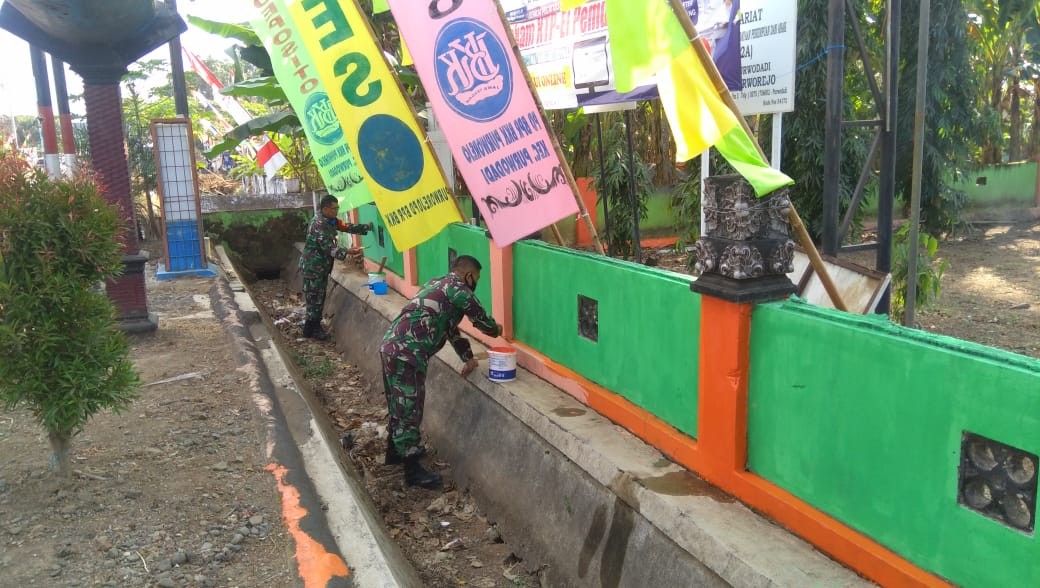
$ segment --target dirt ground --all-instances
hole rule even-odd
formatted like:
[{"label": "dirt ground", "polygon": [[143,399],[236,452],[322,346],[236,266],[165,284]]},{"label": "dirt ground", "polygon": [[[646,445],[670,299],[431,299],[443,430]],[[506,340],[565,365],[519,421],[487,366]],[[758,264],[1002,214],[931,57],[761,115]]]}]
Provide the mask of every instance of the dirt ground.
[{"label": "dirt ground", "polygon": [[292,586],[296,578],[293,545],[282,522],[280,499],[271,474],[264,471],[259,439],[246,386],[231,355],[225,331],[209,310],[209,279],[183,279],[148,283],[149,307],[162,317],[157,333],[131,337],[132,355],[143,385],[129,411],[121,415],[98,414],[72,442],[73,477],[60,480],[47,466],[51,454],[46,435],[26,411],[0,412],[0,586],[104,586],[194,587],[199,586]]},{"label": "dirt ground", "polygon": [[[238,374],[223,327],[212,315],[208,296],[211,280],[191,278],[148,283],[149,307],[162,318],[156,334],[131,337],[132,354],[143,385],[131,409],[122,415],[98,414],[72,443],[73,477],[62,481],[48,466],[50,451],[45,434],[24,410],[0,413],[0,586],[157,586],[161,587],[288,586],[298,584],[292,541],[282,520],[279,497],[271,474],[264,471],[260,440],[243,376]],[[326,407],[333,424],[350,442],[349,454],[386,522],[390,535],[400,544],[427,586],[539,586],[538,570],[528,571],[465,491],[448,484],[443,490],[433,491],[404,487],[401,468],[382,466],[386,414],[381,390],[362,380],[356,369],[340,360],[331,344],[302,339],[297,321],[303,306],[298,296],[287,295],[282,281],[255,284],[258,302],[268,308],[294,350],[292,359]],[[450,468],[431,447],[431,466],[450,480]]]},{"label": "dirt ground", "polygon": [[917,321],[920,328],[1034,357],[1040,358],[1040,222],[1013,224],[977,224],[964,235],[940,243],[938,257],[949,262],[943,278],[940,300],[917,314]]}]

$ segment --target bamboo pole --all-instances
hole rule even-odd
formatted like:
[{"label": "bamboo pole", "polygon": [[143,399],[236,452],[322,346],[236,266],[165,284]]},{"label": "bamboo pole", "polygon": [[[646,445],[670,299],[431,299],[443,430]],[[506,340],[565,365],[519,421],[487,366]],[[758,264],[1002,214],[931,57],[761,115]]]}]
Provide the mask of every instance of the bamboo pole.
[{"label": "bamboo pole", "polygon": [[[523,59],[508,22],[499,2],[494,2],[512,50],[535,102],[542,124],[551,140],[554,151],[560,162],[569,186],[578,206],[582,218],[585,222],[597,252],[602,255],[606,254],[595,225],[591,220],[589,213],[580,195],[574,178],[555,133],[545,115],[544,109]],[[557,239],[562,241],[562,237],[554,224],[553,229]]]},{"label": "bamboo pole", "polygon": [[919,22],[918,45],[913,148],[910,225],[907,247],[908,253],[907,284],[904,305],[904,326],[913,328],[915,324],[916,300],[918,281],[918,263],[922,177],[923,171],[923,159],[927,90],[928,58],[930,14],[930,0],[922,0],[919,5]]},{"label": "bamboo pole", "polygon": [[[748,134],[763,160],[767,159],[764,153],[747,124],[707,50],[699,41],[696,29],[680,0],[669,0],[670,6],[683,27],[684,31],[694,48],[698,58],[711,79],[716,90],[723,101],[734,113],[743,130]],[[788,213],[788,219],[800,243],[805,250],[815,270],[836,309],[844,311],[848,310],[826,268],[823,260],[792,203]]]}]

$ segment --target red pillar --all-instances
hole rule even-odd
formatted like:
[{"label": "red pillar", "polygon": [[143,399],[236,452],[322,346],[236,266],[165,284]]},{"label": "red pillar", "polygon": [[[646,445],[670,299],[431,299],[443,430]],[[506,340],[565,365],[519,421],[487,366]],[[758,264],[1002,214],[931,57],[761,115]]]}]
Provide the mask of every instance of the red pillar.
[{"label": "red pillar", "polygon": [[127,158],[124,144],[122,115],[119,82],[125,70],[108,72],[95,76],[84,76],[84,98],[87,114],[89,142],[94,170],[108,202],[118,207],[125,226],[119,239],[124,248],[124,274],[107,283],[108,296],[118,310],[121,328],[127,332],[146,332],[155,330],[157,323],[148,311],[145,284],[144,268],[147,258],[139,254],[139,249]]}]

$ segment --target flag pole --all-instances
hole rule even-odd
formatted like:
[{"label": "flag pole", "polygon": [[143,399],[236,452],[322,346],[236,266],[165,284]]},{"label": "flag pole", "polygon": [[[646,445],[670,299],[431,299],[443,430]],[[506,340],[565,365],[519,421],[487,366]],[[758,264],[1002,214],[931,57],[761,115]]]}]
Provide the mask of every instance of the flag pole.
[{"label": "flag pole", "polygon": [[[744,118],[710,55],[699,40],[696,28],[682,4],[681,0],[668,0],[673,12],[681,24],[696,53],[699,60],[712,81],[716,90],[723,101],[734,113],[740,125],[747,134],[763,160],[767,160],[765,154]],[[848,310],[825,266],[824,262],[796,210],[792,202],[789,208],[788,219],[800,243],[809,257],[814,270],[819,277],[835,308],[844,311]]]},{"label": "flag pole", "polygon": [[[534,99],[543,125],[547,130],[555,152],[560,162],[569,186],[578,206],[581,216],[584,220],[597,252],[602,255],[606,255],[596,227],[590,218],[589,213],[580,195],[574,178],[555,133],[549,124],[543,106],[524,62],[518,46],[500,3],[496,1],[495,5],[516,59]],[[562,238],[554,222],[553,230],[558,240]]]}]

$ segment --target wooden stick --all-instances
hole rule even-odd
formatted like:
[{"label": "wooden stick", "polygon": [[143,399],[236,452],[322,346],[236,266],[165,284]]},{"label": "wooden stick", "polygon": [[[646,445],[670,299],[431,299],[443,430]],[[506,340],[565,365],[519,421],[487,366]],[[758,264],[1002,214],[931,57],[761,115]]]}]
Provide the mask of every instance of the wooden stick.
[{"label": "wooden stick", "polygon": [[[564,239],[560,231],[554,222],[551,227],[553,234],[559,245],[565,246]],[[604,252],[600,251],[601,255]]]},{"label": "wooden stick", "polygon": [[[560,162],[570,188],[578,206],[580,214],[586,224],[596,250],[599,254],[604,255],[605,251],[595,225],[592,221],[578,190],[577,185],[555,133],[548,121],[543,107],[514,37],[511,28],[499,2],[494,2],[513,52],[534,100],[543,126],[551,140],[555,152]],[[557,240],[563,245],[562,237],[554,223],[553,228]]]},{"label": "wooden stick", "polygon": [[377,273],[382,273],[384,269],[385,265],[387,261],[387,257],[383,256],[377,269]]},{"label": "wooden stick", "polygon": [[[697,31],[680,0],[669,0],[672,9],[682,26],[693,47],[698,58],[708,74],[722,100],[733,112],[742,128],[747,134],[763,159],[767,160],[765,154],[744,118],[710,55],[699,40]],[[817,249],[792,203],[788,213],[788,219],[800,243],[804,249],[832,302],[837,309],[847,312],[847,307],[844,303]]]}]

